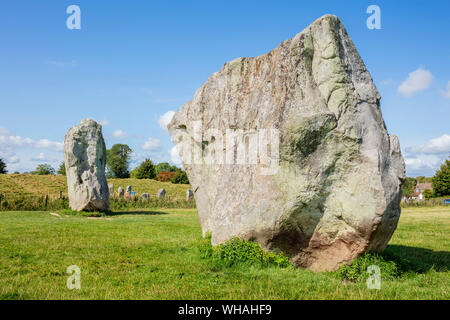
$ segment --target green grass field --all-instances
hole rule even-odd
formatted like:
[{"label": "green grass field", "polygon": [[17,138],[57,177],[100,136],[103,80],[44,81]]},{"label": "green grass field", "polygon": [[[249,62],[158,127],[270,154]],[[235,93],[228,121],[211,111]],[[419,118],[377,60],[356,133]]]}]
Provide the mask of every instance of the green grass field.
[{"label": "green grass field", "polygon": [[[381,290],[369,290],[364,283],[354,283],[341,281],[335,273],[317,273],[300,269],[238,265],[231,267],[221,267],[207,259],[202,259],[198,247],[202,239],[196,211],[188,209],[169,209],[153,211],[116,212],[108,217],[92,218],[69,215],[53,216],[48,212],[0,212],[0,299],[450,299],[450,240],[450,207],[430,208],[412,208],[404,209],[397,229],[387,249],[390,255],[409,262],[410,268],[401,278],[393,281],[382,281]],[[71,264],[81,267],[81,290],[68,290],[66,286],[66,270]]]}]

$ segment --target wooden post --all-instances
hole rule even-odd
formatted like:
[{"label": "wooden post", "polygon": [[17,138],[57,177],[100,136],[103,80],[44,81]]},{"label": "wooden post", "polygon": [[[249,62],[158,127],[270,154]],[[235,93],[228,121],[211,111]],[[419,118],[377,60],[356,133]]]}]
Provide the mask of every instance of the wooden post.
[{"label": "wooden post", "polygon": [[48,195],[46,195],[45,198],[45,209],[47,209],[48,201]]}]

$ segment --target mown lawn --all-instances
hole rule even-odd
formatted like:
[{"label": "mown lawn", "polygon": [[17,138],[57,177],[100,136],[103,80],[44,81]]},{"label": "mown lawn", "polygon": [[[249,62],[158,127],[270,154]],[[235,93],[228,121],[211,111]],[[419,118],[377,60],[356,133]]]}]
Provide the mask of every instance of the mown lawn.
[{"label": "mown lawn", "polygon": [[[341,281],[335,273],[315,273],[310,271],[290,268],[262,267],[242,265],[231,267],[221,267],[207,259],[202,259],[198,249],[201,233],[195,209],[169,209],[150,211],[116,212],[111,216],[96,219],[71,215],[56,217],[46,212],[0,212],[0,299],[450,299],[450,285],[450,207],[403,209],[399,226],[387,250],[389,254],[410,263],[410,270],[395,281],[382,281],[381,290],[369,290],[364,283],[353,283]],[[81,290],[68,290],[66,286],[66,270],[71,264],[81,267]]]}]

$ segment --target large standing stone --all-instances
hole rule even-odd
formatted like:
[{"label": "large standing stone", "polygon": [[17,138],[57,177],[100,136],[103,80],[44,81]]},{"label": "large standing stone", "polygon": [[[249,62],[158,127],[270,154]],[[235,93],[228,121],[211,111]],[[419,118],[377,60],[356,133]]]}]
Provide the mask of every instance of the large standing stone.
[{"label": "large standing stone", "polygon": [[64,154],[68,187],[69,203],[71,208],[76,211],[109,211],[109,191],[105,175],[106,157],[106,149],[104,140],[102,134],[102,128],[100,124],[90,119],[83,119],[80,124],[70,129],[65,136],[64,147]]},{"label": "large standing stone", "polygon": [[[380,110],[380,96],[367,69],[337,16],[327,15],[316,21],[302,32],[270,52],[254,58],[239,58],[225,64],[221,70],[213,74],[188,102],[175,114],[168,128],[177,147],[196,197],[196,202],[203,233],[211,232],[213,244],[219,244],[234,236],[256,241],[267,249],[284,251],[295,265],[317,270],[335,270],[343,263],[349,263],[357,256],[368,251],[383,251],[395,230],[400,213],[401,181],[404,176],[404,165],[397,137],[388,134]],[[239,148],[232,143],[234,134],[238,135]],[[247,157],[239,157],[243,150],[247,152]],[[194,155],[199,149],[200,157]]]},{"label": "large standing stone", "polygon": [[156,195],[157,198],[161,199],[165,198],[166,194],[166,193],[165,189],[159,189]]}]

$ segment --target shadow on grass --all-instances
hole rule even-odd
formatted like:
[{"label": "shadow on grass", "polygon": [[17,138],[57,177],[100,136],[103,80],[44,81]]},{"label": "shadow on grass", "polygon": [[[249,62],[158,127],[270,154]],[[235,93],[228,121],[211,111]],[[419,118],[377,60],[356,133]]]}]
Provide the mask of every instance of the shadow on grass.
[{"label": "shadow on grass", "polygon": [[107,216],[112,216],[131,215],[162,215],[169,214],[166,212],[157,211],[147,210],[125,210],[123,211],[115,211],[107,213]]},{"label": "shadow on grass", "polygon": [[423,273],[433,268],[436,272],[445,272],[450,270],[450,252],[442,251],[434,251],[429,249],[399,245],[388,245],[383,254],[385,257],[398,263],[401,269],[406,272],[410,271],[418,273]]}]

